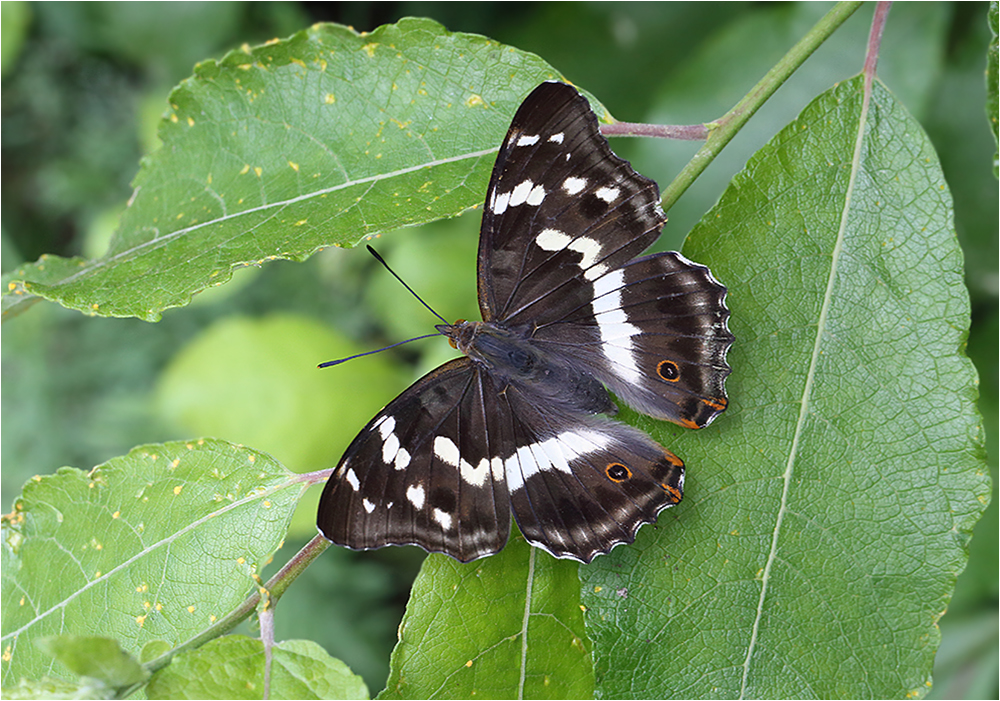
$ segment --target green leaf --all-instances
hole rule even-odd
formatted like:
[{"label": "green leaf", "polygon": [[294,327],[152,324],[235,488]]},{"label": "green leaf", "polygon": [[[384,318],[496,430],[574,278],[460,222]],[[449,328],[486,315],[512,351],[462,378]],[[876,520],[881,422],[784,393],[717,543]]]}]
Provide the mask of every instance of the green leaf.
[{"label": "green leaf", "polygon": [[204,439],[140,447],[87,473],[73,468],[61,468],[56,475],[35,478],[27,484],[11,515],[3,516],[2,585],[2,680],[6,687],[21,679],[66,678],[68,672],[32,644],[40,638],[61,634],[110,636],[118,640],[125,650],[138,657],[145,643],[163,639],[176,647],[234,609],[256,586],[256,577],[279,545],[304,485],[267,455],[223,441]]},{"label": "green leaf", "polygon": [[13,700],[18,699],[32,700],[45,699],[88,699],[111,698],[111,690],[103,687],[99,690],[86,681],[73,683],[49,678],[44,678],[40,680],[21,680],[14,686],[2,688],[3,699]]},{"label": "green leaf", "polygon": [[952,203],[938,161],[920,126],[880,83],[867,102],[860,76],[821,95],[752,159],[690,236],[684,253],[709,266],[729,287],[730,325],[737,339],[731,352],[730,409],[703,432],[653,433],[688,462],[685,500],[628,546],[581,568],[588,634],[593,639],[597,693],[604,697],[896,697],[925,695],[940,634],[936,624],[966,563],[970,531],[989,500],[974,368],[962,352],[969,326],[969,303],[952,218]]},{"label": "green leaf", "polygon": [[35,295],[87,313],[157,320],[164,309],[185,304],[193,294],[228,280],[234,268],[280,259],[302,260],[327,245],[353,245],[365,237],[457,214],[481,203],[498,145],[521,98],[540,81],[558,75],[538,57],[475,35],[451,33],[431,20],[409,19],[362,34],[338,25],[316,25],[288,39],[199,64],[194,75],[172,92],[170,110],[159,131],[164,147],[145,159],[128,209],[105,257],[91,261],[48,258],[23,266],[4,277],[4,314],[13,313]]},{"label": "green leaf", "polygon": [[67,634],[38,639],[37,644],[41,649],[62,663],[75,674],[99,681],[104,687],[110,690],[125,688],[143,682],[149,675],[136,658],[121,648],[117,641],[109,638],[96,636],[80,636]]},{"label": "green leaf", "polygon": [[[260,640],[232,634],[213,640],[198,649],[180,655],[168,666],[154,675],[147,688],[149,698],[192,699],[261,699],[264,688],[264,648]],[[361,678],[353,674],[343,662],[331,657],[316,643],[303,640],[280,642],[273,647],[269,698],[282,699],[369,699],[368,690]]]},{"label": "green leaf", "polygon": [[593,694],[593,677],[589,643],[583,629],[576,563],[557,559],[528,545],[516,532],[500,554],[464,565],[442,555],[429,555],[416,581],[399,633],[399,642],[393,652],[389,680],[380,698],[590,698]]},{"label": "green leaf", "polygon": [[240,316],[223,318],[198,335],[172,359],[158,382],[157,403],[161,413],[188,434],[219,436],[269,452],[296,472],[324,469],[344,451],[356,433],[385,403],[385,397],[400,389],[400,376],[389,355],[375,356],[350,368],[320,370],[315,366],[324,361],[354,354],[363,350],[315,319],[289,314],[275,314],[258,318]]}]

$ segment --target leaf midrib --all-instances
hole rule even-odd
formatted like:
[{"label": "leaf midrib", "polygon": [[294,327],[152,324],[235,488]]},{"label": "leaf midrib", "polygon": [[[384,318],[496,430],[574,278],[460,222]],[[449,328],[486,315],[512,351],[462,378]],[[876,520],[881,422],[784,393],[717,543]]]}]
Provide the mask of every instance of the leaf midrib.
[{"label": "leaf midrib", "polygon": [[497,152],[498,146],[421,163],[413,166],[350,181],[295,197],[254,207],[218,217],[167,233],[124,250],[110,257],[98,259],[57,283],[61,285],[69,284],[93,274],[103,268],[111,267],[124,261],[135,259],[149,251],[159,249],[177,239],[209,226],[215,226],[228,220],[274,209],[281,209],[297,203],[326,195],[330,193],[359,185],[378,182],[404,176],[417,171],[466,160],[475,160]]},{"label": "leaf midrib", "polygon": [[745,699],[752,657],[755,650],[772,568],[777,556],[778,546],[784,516],[787,510],[790,489],[801,438],[809,411],[809,405],[835,285],[841,256],[847,220],[853,201],[853,192],[860,168],[861,152],[872,92],[870,80],[864,80],[863,99],[851,167],[850,176],[837,235],[831,257],[831,262],[826,288],[817,323],[816,333],[809,366],[800,401],[800,410],[796,420],[794,433],[782,478],[783,484],[781,499],[773,530],[772,539],[761,579],[761,589],[746,655],[744,660],[739,698]]}]

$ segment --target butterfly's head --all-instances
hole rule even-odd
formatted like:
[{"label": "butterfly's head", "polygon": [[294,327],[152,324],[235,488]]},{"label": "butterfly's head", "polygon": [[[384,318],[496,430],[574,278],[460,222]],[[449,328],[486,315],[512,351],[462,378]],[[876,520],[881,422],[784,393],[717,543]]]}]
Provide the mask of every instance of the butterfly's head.
[{"label": "butterfly's head", "polygon": [[467,354],[477,331],[477,327],[483,322],[470,322],[463,319],[459,319],[453,324],[440,324],[435,326],[436,330],[440,333],[448,337],[450,345],[454,348],[458,349]]}]

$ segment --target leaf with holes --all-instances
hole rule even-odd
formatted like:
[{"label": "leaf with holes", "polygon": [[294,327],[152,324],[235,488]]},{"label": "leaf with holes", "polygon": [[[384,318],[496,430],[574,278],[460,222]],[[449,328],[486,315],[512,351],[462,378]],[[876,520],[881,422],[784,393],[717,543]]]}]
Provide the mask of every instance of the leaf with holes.
[{"label": "leaf with holes", "polygon": [[558,74],[538,57],[475,35],[452,33],[428,19],[406,19],[362,35],[340,25],[320,24],[286,39],[198,65],[194,75],[175,89],[159,133],[164,146],[144,160],[129,207],[105,256],[96,260],[45,258],[4,275],[3,314],[19,312],[36,296],[91,314],[157,320],[164,309],[186,304],[193,294],[228,280],[234,268],[277,259],[302,260],[325,246],[352,246],[365,237],[458,214],[481,203],[496,152],[516,107],[533,86]]},{"label": "leaf with holes", "polygon": [[730,326],[737,339],[730,354],[730,409],[708,429],[662,440],[689,464],[684,501],[653,529],[643,529],[635,547],[621,548],[581,570],[588,633],[593,640],[597,694],[606,697],[900,697],[926,694],[939,637],[937,625],[967,559],[966,543],[989,498],[974,370],[963,349],[970,322],[969,303],[952,217],[952,203],[935,154],[920,126],[880,83],[867,100],[859,77],[822,94],[750,161],[690,236],[685,253],[706,264],[729,286]]},{"label": "leaf with holes", "polygon": [[541,550],[531,548],[516,530],[506,547],[496,555],[463,565],[443,555],[429,555],[415,583],[399,633],[399,641],[392,655],[390,677],[380,698],[590,698],[594,692],[589,642],[584,634],[576,562],[557,560]]},{"label": "leaf with holes", "polygon": [[142,446],[87,473],[73,468],[61,468],[57,474],[30,480],[11,514],[3,518],[2,583],[2,679],[6,688],[22,679],[71,678],[66,669],[36,647],[38,639],[61,634],[111,636],[136,658],[150,641],[166,641],[170,647],[187,640],[235,608],[256,587],[255,578],[278,547],[304,486],[301,480],[264,454],[217,439]]}]

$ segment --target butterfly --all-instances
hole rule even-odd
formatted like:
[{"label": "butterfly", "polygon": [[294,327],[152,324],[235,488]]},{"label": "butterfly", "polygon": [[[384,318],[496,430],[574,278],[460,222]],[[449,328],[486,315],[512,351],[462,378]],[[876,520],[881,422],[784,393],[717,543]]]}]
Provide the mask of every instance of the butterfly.
[{"label": "butterfly", "polygon": [[658,186],[612,152],[585,97],[568,84],[546,81],[529,94],[516,112],[498,155],[487,190],[478,251],[478,298],[483,321],[460,321],[435,327],[463,354],[422,377],[379,412],[351,443],[326,484],[319,506],[317,528],[330,541],[357,550],[409,543],[466,562],[498,552],[509,540],[511,513],[525,539],[555,556],[587,563],[621,543],[632,543],[640,526],[683,498],[684,462],[641,431],[610,418],[618,411],[607,389],[637,411],[690,428],[705,427],[726,408],[727,351],[735,339],[728,329],[727,289],[705,268],[672,251],[637,257],[657,239],[666,218],[660,206]]}]

